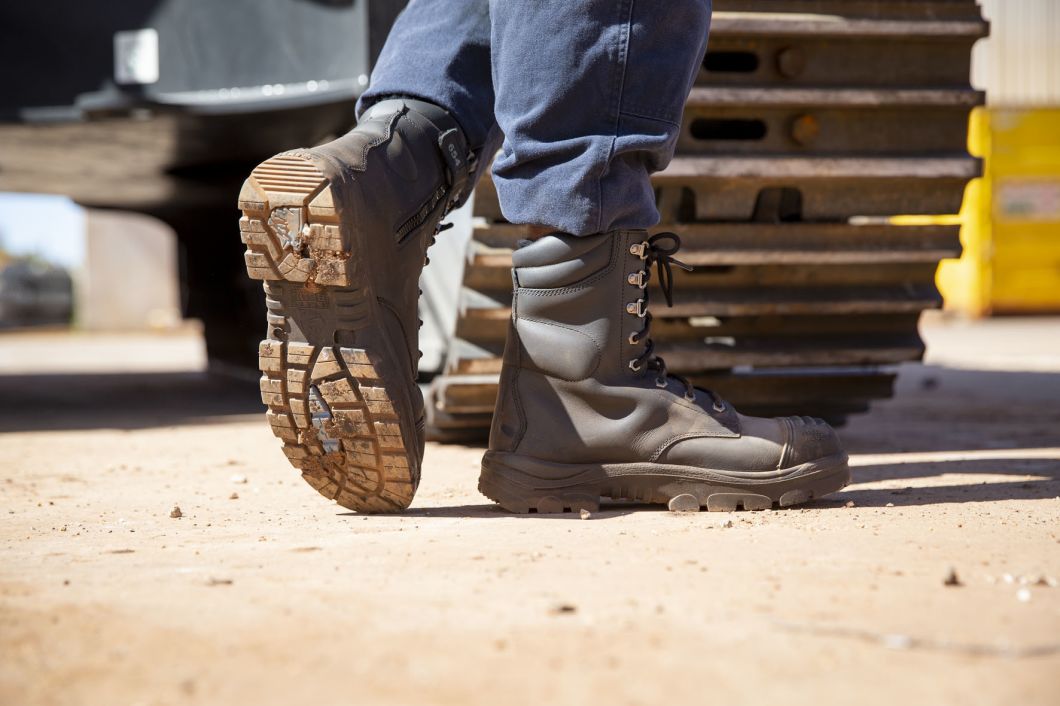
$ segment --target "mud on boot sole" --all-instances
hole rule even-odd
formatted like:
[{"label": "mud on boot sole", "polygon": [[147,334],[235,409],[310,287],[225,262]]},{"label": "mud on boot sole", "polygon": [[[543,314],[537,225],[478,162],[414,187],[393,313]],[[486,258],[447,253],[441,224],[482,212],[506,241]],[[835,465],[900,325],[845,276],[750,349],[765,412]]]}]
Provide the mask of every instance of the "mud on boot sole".
[{"label": "mud on boot sole", "polygon": [[[676,512],[759,510],[802,504],[840,490],[850,482],[846,453],[802,465],[774,478],[742,481],[713,473],[680,467],[667,467],[656,464],[614,464],[602,465],[554,464],[514,458],[511,454],[488,452],[483,459],[478,491],[508,511],[518,513],[558,513],[599,510],[600,497],[652,504],[662,504]],[[534,465],[547,469],[545,473],[534,473]]]},{"label": "mud on boot sole", "polygon": [[342,345],[336,339],[338,331],[356,331],[356,340],[380,341],[382,334],[372,331],[372,296],[358,281],[357,269],[351,261],[351,237],[344,238],[328,180],[308,158],[282,153],[255,168],[241,190],[238,204],[243,213],[239,223],[249,277],[264,280],[270,337],[259,344],[260,392],[273,433],[283,441],[283,452],[312,487],[345,508],[361,512],[394,512],[409,506],[418,484],[419,460],[417,448],[402,437],[397,392],[384,382],[379,368],[387,346]]}]

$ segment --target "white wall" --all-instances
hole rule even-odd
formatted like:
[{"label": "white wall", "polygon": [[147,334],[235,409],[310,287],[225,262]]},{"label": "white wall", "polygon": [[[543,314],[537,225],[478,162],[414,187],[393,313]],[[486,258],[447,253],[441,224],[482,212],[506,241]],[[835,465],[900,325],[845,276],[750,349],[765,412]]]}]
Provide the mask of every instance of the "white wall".
[{"label": "white wall", "polygon": [[987,91],[988,104],[998,106],[1035,106],[1060,105],[1060,0],[980,0],[983,14],[991,23],[991,36],[977,44],[973,53],[973,85]]}]

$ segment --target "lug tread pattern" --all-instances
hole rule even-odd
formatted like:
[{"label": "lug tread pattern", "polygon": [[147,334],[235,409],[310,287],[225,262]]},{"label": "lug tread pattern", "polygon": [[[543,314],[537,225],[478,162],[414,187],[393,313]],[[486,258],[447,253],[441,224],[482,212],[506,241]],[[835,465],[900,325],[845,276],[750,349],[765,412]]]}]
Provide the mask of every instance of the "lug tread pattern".
[{"label": "lug tread pattern", "polygon": [[344,507],[360,512],[390,512],[402,510],[411,503],[416,484],[398,422],[398,414],[369,353],[363,349],[322,346],[269,339],[261,342],[259,349],[260,386],[262,402],[268,407],[267,418],[275,436],[282,440],[284,453],[293,466],[301,470],[303,478],[320,493]]},{"label": "lug tread pattern", "polygon": [[334,307],[336,329],[355,331],[371,324],[371,309],[366,290],[351,285],[350,248],[343,238],[329,180],[306,154],[286,153],[271,158],[255,168],[245,182],[239,196],[241,241],[246,245],[245,260],[249,277],[264,281],[269,337],[259,344],[260,392],[273,433],[283,442],[283,453],[306,481],[321,494],[348,509],[368,513],[394,512],[407,508],[415,494],[419,472],[417,449],[405,448],[395,396],[385,385],[374,353],[361,348],[287,340],[291,327],[286,307],[319,296],[324,286]]},{"label": "lug tread pattern", "polygon": [[265,161],[254,169],[244,184],[240,194],[239,205],[243,212],[239,225],[242,241],[247,247],[244,255],[248,276],[261,280],[280,280],[340,287],[349,286],[346,264],[350,254],[342,239],[329,181],[308,157],[282,154]]}]

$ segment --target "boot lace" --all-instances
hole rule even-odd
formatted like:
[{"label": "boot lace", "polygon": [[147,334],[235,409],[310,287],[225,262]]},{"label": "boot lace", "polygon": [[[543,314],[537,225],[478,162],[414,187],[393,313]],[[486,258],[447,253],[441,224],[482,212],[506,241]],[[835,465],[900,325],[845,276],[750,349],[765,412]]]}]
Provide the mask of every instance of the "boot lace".
[{"label": "boot lace", "polygon": [[630,345],[646,344],[640,354],[629,361],[629,368],[635,372],[650,371],[656,374],[656,386],[662,388],[667,387],[671,378],[683,384],[685,391],[684,395],[687,400],[695,402],[699,391],[709,395],[714,410],[720,413],[726,410],[726,403],[711,391],[696,388],[686,377],[668,372],[665,361],[654,353],[654,343],[650,336],[652,314],[647,310],[648,298],[647,288],[651,278],[652,265],[655,265],[660,288],[669,307],[673,307],[673,282],[672,265],[691,272],[694,268],[672,257],[679,251],[681,244],[679,236],[671,232],[663,232],[650,237],[645,241],[630,246],[630,253],[643,261],[643,269],[628,274],[627,282],[640,288],[643,292],[642,297],[626,305],[627,313],[644,319],[643,328],[629,335]]}]

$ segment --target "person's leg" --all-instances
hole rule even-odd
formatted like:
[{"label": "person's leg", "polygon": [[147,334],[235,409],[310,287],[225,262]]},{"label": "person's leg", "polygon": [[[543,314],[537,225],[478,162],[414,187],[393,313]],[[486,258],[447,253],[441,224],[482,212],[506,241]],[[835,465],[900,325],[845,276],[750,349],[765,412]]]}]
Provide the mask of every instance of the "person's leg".
[{"label": "person's leg", "polygon": [[454,117],[461,127],[473,151],[486,166],[499,145],[500,135],[494,116],[494,94],[491,73],[489,0],[412,0],[395,22],[372,73],[369,87],[359,100],[357,112],[359,116],[378,101],[398,96],[416,98],[442,107]]},{"label": "person's leg", "polygon": [[494,169],[502,211],[509,221],[559,230],[522,245],[513,254],[514,297],[497,403],[478,488],[487,496],[516,513],[598,509],[600,496],[666,503],[673,510],[734,510],[793,505],[841,489],[849,480],[848,460],[833,430],[823,421],[806,417],[768,419],[743,416],[712,392],[668,372],[651,339],[650,284],[671,303],[679,238],[671,233],[647,235],[658,219],[649,175],[671,159],[683,105],[704,52],[710,12],[708,0],[586,0],[554,4],[529,0],[491,0],[496,114],[506,139]]},{"label": "person's leg", "polygon": [[407,508],[417,487],[424,448],[424,402],[417,383],[418,283],[428,249],[446,212],[464,200],[475,180],[475,155],[495,144],[488,50],[488,7],[485,0],[413,0],[398,22],[360,106],[358,126],[326,145],[279,154],[256,167],[246,181],[238,199],[248,275],[263,280],[268,311],[267,337],[260,346],[261,391],[273,432],[284,441],[284,452],[310,485],[349,509],[373,512]]},{"label": "person's leg", "polygon": [[490,0],[493,81],[496,93],[495,115],[505,137],[502,150],[493,167],[502,213],[510,222],[546,226],[569,234],[584,235],[620,228],[648,228],[659,221],[649,174],[666,166],[672,156],[685,100],[704,54],[711,15],[710,0],[589,0],[542,2],[535,0]]}]

